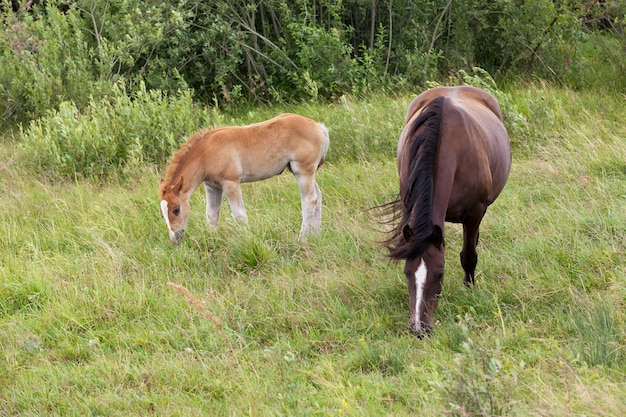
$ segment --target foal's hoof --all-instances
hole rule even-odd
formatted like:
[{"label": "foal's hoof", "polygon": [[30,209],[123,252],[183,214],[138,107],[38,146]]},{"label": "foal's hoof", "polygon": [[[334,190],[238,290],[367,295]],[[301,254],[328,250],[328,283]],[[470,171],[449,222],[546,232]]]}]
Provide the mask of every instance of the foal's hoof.
[{"label": "foal's hoof", "polygon": [[310,237],[314,237],[318,235],[319,235],[320,230],[321,229],[317,228],[307,227],[309,228],[302,228],[299,234],[299,239],[303,241],[305,241]]}]

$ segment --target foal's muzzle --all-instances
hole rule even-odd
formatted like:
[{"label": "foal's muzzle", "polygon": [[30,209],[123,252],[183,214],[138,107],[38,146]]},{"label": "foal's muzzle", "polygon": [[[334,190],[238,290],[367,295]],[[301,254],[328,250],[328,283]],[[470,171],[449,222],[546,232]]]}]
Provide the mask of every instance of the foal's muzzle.
[{"label": "foal's muzzle", "polygon": [[170,234],[171,242],[176,245],[179,244],[182,239],[183,238],[185,233],[185,229],[181,229],[179,230],[178,230],[172,234]]}]

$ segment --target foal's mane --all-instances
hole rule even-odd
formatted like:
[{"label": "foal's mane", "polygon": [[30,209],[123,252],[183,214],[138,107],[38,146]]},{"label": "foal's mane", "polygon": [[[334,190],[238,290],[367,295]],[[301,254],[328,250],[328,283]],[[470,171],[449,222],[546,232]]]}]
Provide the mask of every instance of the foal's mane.
[{"label": "foal's mane", "polygon": [[181,144],[180,148],[172,158],[166,170],[165,176],[161,182],[162,185],[161,190],[163,190],[163,187],[169,185],[176,175],[181,166],[183,161],[188,154],[192,147],[209,133],[210,129],[203,129],[192,134],[185,143]]},{"label": "foal's mane", "polygon": [[[434,173],[438,149],[444,96],[439,96],[431,101],[420,113],[408,131],[406,145],[403,149],[404,153],[410,152],[407,187],[406,193],[403,198],[399,197],[391,204],[392,220],[397,222],[388,239],[383,243],[389,250],[389,257],[393,259],[410,259],[418,256],[425,252],[434,228],[432,221],[432,210],[434,187]],[[417,132],[423,126],[422,131]]]}]

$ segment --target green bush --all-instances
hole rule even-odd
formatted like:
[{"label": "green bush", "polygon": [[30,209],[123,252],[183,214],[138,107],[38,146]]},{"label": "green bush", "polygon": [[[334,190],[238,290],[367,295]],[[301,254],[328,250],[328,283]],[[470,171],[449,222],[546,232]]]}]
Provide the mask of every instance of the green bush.
[{"label": "green bush", "polygon": [[78,108],[85,107],[91,95],[99,95],[110,91],[112,83],[100,76],[94,67],[94,52],[84,26],[84,22],[77,13],[63,13],[55,7],[49,6],[32,14],[4,14],[2,21],[2,31],[0,31],[0,103],[4,104],[5,109],[2,119],[17,122],[25,122],[41,116],[49,109],[56,108],[62,101],[73,101]]},{"label": "green bush", "polygon": [[163,164],[177,147],[192,132],[219,120],[219,115],[194,105],[191,93],[185,90],[173,98],[157,90],[148,91],[142,85],[133,100],[118,90],[114,97],[106,97],[97,101],[92,99],[84,110],[79,110],[73,102],[62,102],[57,110],[50,110],[46,116],[33,122],[21,132],[21,146],[28,162],[34,168],[52,177],[82,177],[104,179],[117,177],[142,164]]},{"label": "green bush", "polygon": [[461,344],[460,352],[455,355],[453,364],[449,364],[441,381],[437,381],[436,384],[449,407],[448,414],[455,416],[498,416],[515,414],[515,394],[519,381],[519,377],[526,365],[523,361],[512,360],[505,350],[498,338],[491,337],[485,341],[477,343],[471,338],[468,326],[472,321],[471,317],[466,316],[464,321],[459,323],[460,338],[465,339]]},{"label": "green bush", "polygon": [[340,33],[336,30],[328,31],[322,28],[309,27],[299,24],[292,24],[290,28],[297,47],[297,64],[305,71],[291,71],[291,77],[299,91],[305,91],[312,99],[318,99],[318,94],[324,97],[328,97],[340,95],[345,92],[350,91],[353,79],[360,78],[360,69],[358,63],[351,58],[352,48],[341,41]]},{"label": "green bush", "polygon": [[[0,122],[13,125],[40,117],[68,100],[81,110],[92,100],[111,95],[115,84],[131,95],[140,83],[172,95],[182,89],[192,89],[197,100],[236,107],[244,103],[269,103],[336,99],[344,94],[359,94],[380,88],[406,91],[433,79],[444,80],[452,73],[481,66],[496,79],[509,76],[537,77],[577,87],[623,89],[626,45],[624,34],[624,7],[617,2],[597,2],[590,8],[578,1],[564,3],[542,0],[525,2],[472,0],[467,2],[394,0],[387,2],[284,1],[276,0],[254,3],[226,0],[207,2],[180,0],[169,2],[145,2],[136,0],[82,1],[63,2],[52,0],[32,5],[32,9],[12,12],[7,4],[0,13],[0,105],[4,106]],[[608,83],[597,81],[607,77]]]}]

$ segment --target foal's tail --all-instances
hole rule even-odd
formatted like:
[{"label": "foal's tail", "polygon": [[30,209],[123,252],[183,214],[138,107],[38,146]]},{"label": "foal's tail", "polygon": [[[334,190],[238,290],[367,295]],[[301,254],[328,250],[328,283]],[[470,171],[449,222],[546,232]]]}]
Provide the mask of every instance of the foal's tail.
[{"label": "foal's tail", "polygon": [[318,165],[317,169],[322,166],[325,160],[327,152],[328,152],[329,146],[330,141],[328,128],[322,123],[318,123],[318,125],[323,134],[324,138],[320,150],[320,156]]}]

